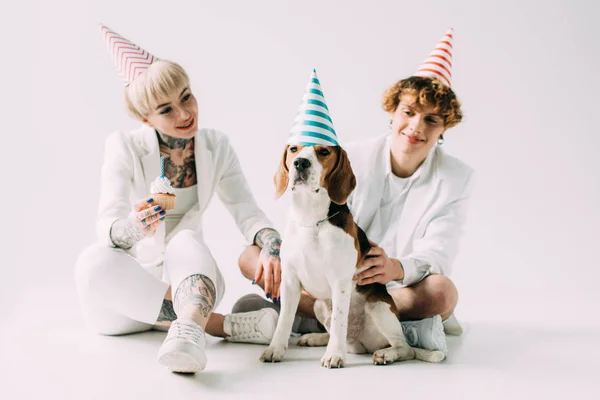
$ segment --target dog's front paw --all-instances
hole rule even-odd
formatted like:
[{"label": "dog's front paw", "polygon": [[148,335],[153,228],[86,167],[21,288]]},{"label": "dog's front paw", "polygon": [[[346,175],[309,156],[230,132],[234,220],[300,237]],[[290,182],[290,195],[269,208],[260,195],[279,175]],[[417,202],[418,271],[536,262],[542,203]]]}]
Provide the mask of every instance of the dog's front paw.
[{"label": "dog's front paw", "polygon": [[321,366],[328,368],[328,369],[333,368],[340,368],[344,367],[345,363],[345,354],[341,351],[330,351],[328,350],[322,358],[321,361]]},{"label": "dog's front paw", "polygon": [[397,361],[412,360],[415,358],[415,352],[412,348],[408,347],[389,347],[383,349],[377,350],[373,355],[373,364],[378,365],[382,365],[391,364]]},{"label": "dog's front paw", "polygon": [[263,353],[260,358],[261,363],[262,362],[278,362],[282,361],[283,358],[286,350],[284,347],[275,347],[269,346]]},{"label": "dog's front paw", "polygon": [[395,357],[390,357],[390,355],[388,351],[387,350],[389,349],[382,349],[384,350],[379,350],[374,353],[373,356],[373,364],[378,365],[384,365],[393,363],[395,361]]},{"label": "dog's front paw", "polygon": [[329,333],[309,333],[302,336],[297,343],[298,346],[318,347],[327,345],[329,341]]}]

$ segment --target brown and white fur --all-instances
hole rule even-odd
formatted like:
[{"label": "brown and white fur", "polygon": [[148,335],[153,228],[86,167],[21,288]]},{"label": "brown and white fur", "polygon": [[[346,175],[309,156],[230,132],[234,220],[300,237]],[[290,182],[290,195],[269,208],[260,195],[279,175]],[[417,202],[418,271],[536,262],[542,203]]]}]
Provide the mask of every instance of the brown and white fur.
[{"label": "brown and white fur", "polygon": [[261,356],[260,361],[277,362],[283,360],[302,288],[318,299],[315,305],[315,312],[318,319],[327,329],[328,333],[310,334],[302,336],[298,345],[319,346],[328,345],[320,364],[329,368],[344,367],[347,352],[358,354],[365,353],[374,353],[373,364],[387,364],[395,361],[417,359],[432,362],[438,362],[444,359],[444,352],[412,348],[406,342],[394,303],[385,286],[379,283],[358,286],[352,279],[362,261],[371,247],[366,235],[355,222],[345,202],[357,184],[346,152],[340,147],[319,146],[307,147],[290,145],[286,147],[275,180],[278,198],[290,186],[292,193],[292,204],[284,232],[280,253],[282,269],[281,294],[281,309],[275,333],[270,345]]}]

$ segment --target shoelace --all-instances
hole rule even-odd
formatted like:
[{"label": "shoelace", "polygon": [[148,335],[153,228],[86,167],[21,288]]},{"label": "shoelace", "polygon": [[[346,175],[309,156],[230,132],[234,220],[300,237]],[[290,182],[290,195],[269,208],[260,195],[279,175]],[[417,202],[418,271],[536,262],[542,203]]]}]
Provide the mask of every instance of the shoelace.
[{"label": "shoelace", "polygon": [[243,338],[247,338],[258,337],[258,329],[257,325],[260,318],[255,317],[245,316],[236,316],[236,318],[231,321],[232,332],[232,336]]},{"label": "shoelace", "polygon": [[168,335],[170,339],[175,338],[183,339],[197,344],[201,342],[203,334],[202,330],[197,327],[182,323],[176,320],[172,324],[170,329]]}]

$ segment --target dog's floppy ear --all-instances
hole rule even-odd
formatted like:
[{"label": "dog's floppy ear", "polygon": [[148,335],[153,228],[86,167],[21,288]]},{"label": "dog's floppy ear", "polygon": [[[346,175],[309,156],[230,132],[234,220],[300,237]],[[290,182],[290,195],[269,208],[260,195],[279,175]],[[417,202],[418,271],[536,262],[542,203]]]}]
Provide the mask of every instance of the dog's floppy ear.
[{"label": "dog's floppy ear", "polygon": [[350,161],[345,150],[341,147],[339,147],[338,159],[335,167],[331,173],[328,180],[328,186],[327,188],[330,199],[335,203],[339,205],[345,204],[348,198],[356,186],[356,179],[351,167]]},{"label": "dog's floppy ear", "polygon": [[279,168],[274,177],[274,181],[276,189],[276,199],[280,198],[284,193],[287,189],[289,180],[289,173],[287,165],[287,152],[288,146],[286,146],[282,155]]}]

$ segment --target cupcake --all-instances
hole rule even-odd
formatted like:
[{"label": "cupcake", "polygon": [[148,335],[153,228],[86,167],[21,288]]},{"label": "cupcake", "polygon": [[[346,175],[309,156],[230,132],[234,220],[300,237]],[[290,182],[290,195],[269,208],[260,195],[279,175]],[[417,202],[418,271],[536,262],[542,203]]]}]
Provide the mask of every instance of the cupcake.
[{"label": "cupcake", "polygon": [[162,155],[160,157],[160,176],[155,179],[151,184],[150,191],[155,204],[160,205],[163,210],[171,210],[175,208],[175,202],[176,196],[174,191],[168,178],[164,174],[164,159]]},{"label": "cupcake", "polygon": [[162,176],[156,178],[151,184],[150,190],[152,198],[154,203],[161,206],[165,210],[170,210],[175,208],[175,204],[176,196],[174,191],[168,178]]}]

